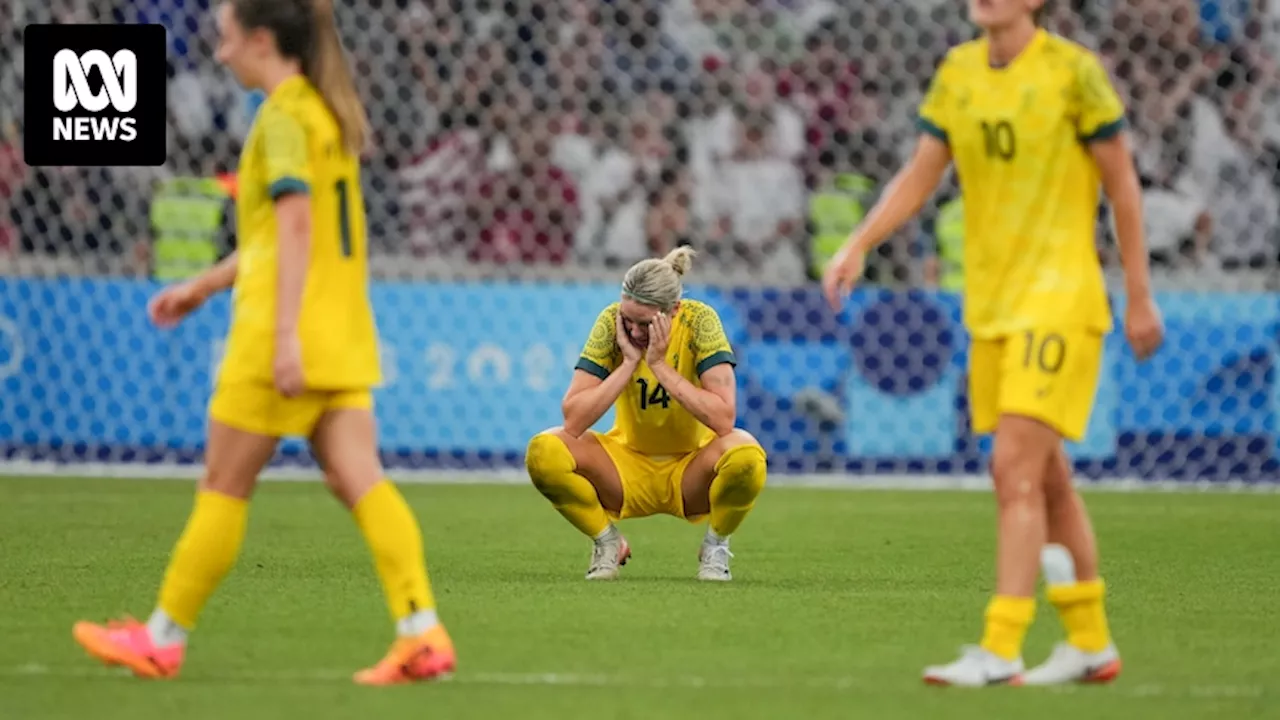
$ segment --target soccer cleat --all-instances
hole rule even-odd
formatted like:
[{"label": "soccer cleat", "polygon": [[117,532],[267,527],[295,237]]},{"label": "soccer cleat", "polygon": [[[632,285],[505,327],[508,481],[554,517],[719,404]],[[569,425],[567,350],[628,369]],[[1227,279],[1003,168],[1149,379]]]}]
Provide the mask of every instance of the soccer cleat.
[{"label": "soccer cleat", "polygon": [[372,686],[384,686],[439,679],[451,674],[456,669],[456,654],[450,638],[442,625],[438,624],[419,636],[398,638],[384,657],[377,665],[356,673],[353,680],[358,684]]},{"label": "soccer cleat", "polygon": [[974,646],[963,647],[961,658],[947,665],[932,666],[925,669],[923,679],[927,684],[941,686],[980,687],[994,685],[1021,685],[1024,666],[1021,658],[1010,661],[999,657],[980,647]]},{"label": "soccer cleat", "polygon": [[587,580],[612,580],[618,577],[620,567],[626,564],[631,555],[631,551],[627,542],[621,535],[615,532],[611,537],[595,542],[588,571],[585,576]]},{"label": "soccer cleat", "polygon": [[184,659],[186,645],[180,644],[163,647],[155,646],[145,625],[130,618],[119,621],[109,621],[105,626],[84,621],[76,623],[73,629],[73,637],[91,656],[109,666],[125,666],[139,677],[156,679],[173,677],[178,674]]},{"label": "soccer cleat", "polygon": [[732,579],[729,565],[729,561],[733,556],[726,544],[713,544],[705,542],[701,546],[699,552],[699,560],[700,564],[697,576],[697,580],[726,582]]},{"label": "soccer cleat", "polygon": [[1068,643],[1059,643],[1045,662],[1027,672],[1024,677],[1024,683],[1028,685],[1051,685],[1071,683],[1109,683],[1120,674],[1122,663],[1115,645],[1109,645],[1100,652],[1088,653]]}]

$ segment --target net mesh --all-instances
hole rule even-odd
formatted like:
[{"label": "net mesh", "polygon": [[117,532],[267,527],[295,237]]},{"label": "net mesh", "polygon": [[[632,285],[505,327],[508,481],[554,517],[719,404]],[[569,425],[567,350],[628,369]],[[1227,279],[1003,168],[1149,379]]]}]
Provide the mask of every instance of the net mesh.
[{"label": "net mesh", "polygon": [[[740,423],[764,443],[776,472],[977,473],[991,449],[968,428],[966,342],[939,237],[957,187],[950,178],[930,206],[870,259],[865,286],[840,316],[826,311],[813,280],[824,258],[874,200],[915,142],[914,111],[945,49],[974,35],[962,3],[946,0],[342,0],[336,11],[376,133],[364,170],[386,385],[377,395],[382,447],[389,465],[419,468],[517,468],[529,436],[559,422],[559,401],[595,313],[615,297],[623,268],[684,243],[699,249],[687,294],[716,306],[738,354]],[[221,299],[174,332],[147,326],[144,309],[158,270],[153,199],[162,180],[233,172],[254,103],[214,61],[215,27],[208,0],[16,0],[0,11],[0,384],[0,443],[8,460],[195,463],[202,449],[205,407],[229,312]],[[1136,364],[1118,332],[1108,340],[1097,407],[1086,440],[1071,449],[1087,476],[1259,481],[1277,478],[1280,399],[1275,373],[1280,297],[1272,293],[1280,263],[1280,3],[1270,0],[1061,0],[1048,5],[1046,25],[1098,51],[1130,108],[1154,272],[1169,330],[1167,347],[1151,363]],[[21,163],[22,25],[49,22],[163,22],[170,32],[169,163],[163,168],[29,168]],[[1117,291],[1120,261],[1105,211],[1099,225],[1099,253]],[[297,445],[287,445],[280,460],[310,462]],[[216,242],[227,253],[235,239],[224,227]]]}]

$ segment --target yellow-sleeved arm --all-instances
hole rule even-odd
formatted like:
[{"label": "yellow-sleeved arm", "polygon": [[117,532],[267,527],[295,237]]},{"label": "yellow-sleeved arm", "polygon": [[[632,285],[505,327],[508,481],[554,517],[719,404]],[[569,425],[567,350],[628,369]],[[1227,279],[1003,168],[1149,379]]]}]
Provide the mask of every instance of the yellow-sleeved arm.
[{"label": "yellow-sleeved arm", "polygon": [[273,200],[290,193],[308,193],[313,179],[313,173],[306,132],[301,122],[283,109],[273,106],[264,106],[261,112],[262,151],[269,193]]},{"label": "yellow-sleeved arm", "polygon": [[719,317],[715,310],[708,306],[699,306],[687,320],[692,333],[695,359],[695,372],[699,377],[713,367],[722,364],[736,365],[736,359]]},{"label": "yellow-sleeved arm", "polygon": [[575,368],[589,373],[601,379],[606,379],[621,362],[621,350],[617,345],[616,318],[619,304],[615,303],[607,307],[598,315]]},{"label": "yellow-sleeved arm", "polygon": [[1125,107],[1098,58],[1090,53],[1083,53],[1076,67],[1076,97],[1079,104],[1076,110],[1076,129],[1081,141],[1087,143],[1112,138],[1125,128]]},{"label": "yellow-sleeved arm", "polygon": [[955,92],[954,83],[954,61],[949,54],[936,72],[925,97],[918,111],[917,126],[920,131],[931,135],[945,142],[949,142],[948,131],[950,124],[950,109]]}]

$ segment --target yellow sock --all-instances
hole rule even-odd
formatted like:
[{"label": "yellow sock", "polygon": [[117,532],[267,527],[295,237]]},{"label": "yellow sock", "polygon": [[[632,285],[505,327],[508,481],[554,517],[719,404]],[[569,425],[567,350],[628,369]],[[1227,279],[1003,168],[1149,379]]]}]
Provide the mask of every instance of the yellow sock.
[{"label": "yellow sock", "polygon": [[377,573],[382,584],[391,615],[398,621],[420,611],[435,610],[435,601],[428,582],[421,531],[418,522],[401,494],[391,482],[383,480],[367,492],[355,505],[352,512],[373,556]]},{"label": "yellow sock", "polygon": [[534,486],[550,501],[557,511],[581,532],[594,539],[608,529],[610,522],[593,485],[585,478],[576,472],[576,462],[564,442],[553,434],[542,433],[534,437],[529,443],[526,454],[526,465]]},{"label": "yellow sock", "polygon": [[718,460],[716,467],[716,475],[710,487],[710,528],[717,536],[728,537],[736,530],[752,509],[766,482],[767,464],[763,449],[755,445],[746,445],[731,448]]},{"label": "yellow sock", "polygon": [[222,579],[234,564],[242,545],[247,523],[247,501],[212,491],[197,492],[193,510],[183,533],[173,551],[160,591],[158,606],[174,622],[188,630],[193,628],[203,607]]},{"label": "yellow sock", "polygon": [[1006,660],[1012,660],[1020,656],[1024,639],[1035,613],[1035,598],[1027,598],[996,595],[990,602],[985,613],[985,629],[981,644],[984,649]]},{"label": "yellow sock", "polygon": [[1095,580],[1067,585],[1050,585],[1047,590],[1047,597],[1056,608],[1067,633],[1068,642],[1079,649],[1091,653],[1101,651],[1112,643],[1104,606],[1105,585],[1100,578]]}]

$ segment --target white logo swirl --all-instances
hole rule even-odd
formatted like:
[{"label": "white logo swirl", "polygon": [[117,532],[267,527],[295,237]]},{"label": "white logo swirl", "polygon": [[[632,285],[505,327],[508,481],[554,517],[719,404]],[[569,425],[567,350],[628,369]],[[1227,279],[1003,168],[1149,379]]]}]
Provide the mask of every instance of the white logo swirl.
[{"label": "white logo swirl", "polygon": [[[92,50],[81,56],[68,49],[63,49],[54,56],[54,104],[60,112],[70,112],[78,106],[89,112],[100,112],[110,104],[117,112],[131,112],[137,104],[137,58],[131,50],[120,50],[111,58],[102,50]],[[89,71],[97,67],[103,78],[103,89],[97,93],[91,92],[88,80]]]}]

